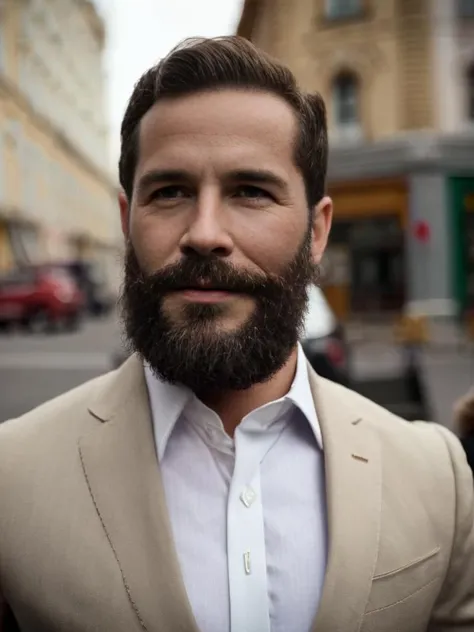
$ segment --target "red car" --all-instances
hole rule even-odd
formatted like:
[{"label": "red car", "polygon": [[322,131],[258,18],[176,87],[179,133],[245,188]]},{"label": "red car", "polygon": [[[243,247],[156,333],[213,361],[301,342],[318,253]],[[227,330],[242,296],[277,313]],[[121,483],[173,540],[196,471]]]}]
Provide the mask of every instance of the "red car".
[{"label": "red car", "polygon": [[13,272],[4,277],[0,277],[0,324],[4,327],[11,325],[19,325],[28,330],[35,332],[51,331],[60,328],[72,330],[77,328],[81,319],[84,303],[84,298],[73,279],[66,272],[47,266],[30,266]]}]

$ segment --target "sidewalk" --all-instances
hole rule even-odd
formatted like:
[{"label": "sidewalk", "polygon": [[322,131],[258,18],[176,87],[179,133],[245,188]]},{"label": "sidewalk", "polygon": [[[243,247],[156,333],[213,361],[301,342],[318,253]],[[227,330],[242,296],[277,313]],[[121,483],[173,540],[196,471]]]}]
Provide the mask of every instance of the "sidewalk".
[{"label": "sidewalk", "polygon": [[[421,382],[424,390],[429,411],[427,415],[429,421],[434,421],[452,429],[453,412],[455,403],[474,386],[474,351],[473,347],[461,349],[445,347],[425,347],[416,354]],[[401,349],[393,344],[378,342],[354,345],[352,357],[353,377],[360,381],[378,379],[382,380],[393,379],[395,383],[407,370],[407,361]]]},{"label": "sidewalk", "polygon": [[[351,345],[361,345],[379,343],[398,346],[394,336],[394,321],[390,320],[385,321],[371,322],[366,322],[350,321],[345,324],[345,330],[348,341]],[[443,350],[458,350],[461,352],[470,349],[474,349],[474,342],[468,339],[466,332],[461,329],[458,324],[451,321],[433,321],[428,324],[429,340],[425,348]]]},{"label": "sidewalk", "polygon": [[[474,386],[474,344],[455,323],[435,322],[429,325],[430,337],[429,342],[421,347],[417,353],[421,381],[424,387],[430,410],[429,419],[452,429],[453,413],[455,402]],[[352,323],[346,325],[346,334],[352,349],[354,375],[359,379],[369,379],[375,376],[383,378],[395,377],[403,373],[406,368],[406,357],[402,346],[394,340],[393,323]]]},{"label": "sidewalk", "polygon": [[454,430],[452,423],[453,419],[454,406],[458,399],[467,393],[474,385],[474,352],[451,350],[446,349],[441,355],[430,349],[426,349],[420,353],[421,379],[424,386],[430,408],[431,420]]}]

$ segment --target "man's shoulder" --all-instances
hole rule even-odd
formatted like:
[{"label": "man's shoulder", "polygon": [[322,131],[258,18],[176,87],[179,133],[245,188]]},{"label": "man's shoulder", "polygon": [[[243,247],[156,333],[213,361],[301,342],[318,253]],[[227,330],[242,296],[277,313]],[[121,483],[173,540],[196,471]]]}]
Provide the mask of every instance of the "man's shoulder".
[{"label": "man's shoulder", "polygon": [[393,457],[406,459],[413,455],[413,459],[421,460],[426,459],[433,463],[437,462],[439,467],[441,461],[452,456],[453,451],[458,456],[464,457],[459,440],[451,431],[437,423],[427,420],[408,421],[355,391],[341,385],[320,378],[324,389],[331,392],[331,398],[342,403],[353,411],[355,415],[377,435],[385,454],[390,453]]}]

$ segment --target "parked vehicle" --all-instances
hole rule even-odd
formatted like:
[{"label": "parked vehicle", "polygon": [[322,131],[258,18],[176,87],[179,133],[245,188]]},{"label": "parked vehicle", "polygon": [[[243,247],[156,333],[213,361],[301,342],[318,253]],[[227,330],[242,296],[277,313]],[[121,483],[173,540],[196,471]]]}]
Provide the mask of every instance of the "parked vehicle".
[{"label": "parked vehicle", "polygon": [[10,326],[19,326],[32,332],[52,331],[61,328],[69,330],[74,330],[79,326],[83,312],[84,298],[73,278],[63,271],[45,266],[30,266],[16,270],[6,276],[0,278],[0,325],[4,328]]},{"label": "parked vehicle", "polygon": [[64,270],[75,279],[77,285],[84,295],[85,301],[85,308],[88,313],[93,316],[103,316],[109,314],[113,308],[116,302],[115,298],[110,292],[105,281],[102,277],[99,266],[93,262],[80,260],[72,260],[51,264],[50,267],[60,270]]},{"label": "parked vehicle", "polygon": [[316,372],[321,376],[347,386],[350,384],[350,359],[349,346],[345,338],[343,326],[337,319],[320,287],[313,286],[310,291],[308,309],[306,317],[302,345],[309,362]]},{"label": "parked vehicle", "polygon": [[[308,310],[305,322],[305,328],[302,345],[309,362],[318,374],[323,377],[347,386],[350,384],[350,373],[349,348],[345,339],[343,326],[338,321],[320,288],[313,286],[310,291]],[[123,350],[117,350],[112,356],[112,365],[114,369],[120,366],[127,357],[127,353]]]}]

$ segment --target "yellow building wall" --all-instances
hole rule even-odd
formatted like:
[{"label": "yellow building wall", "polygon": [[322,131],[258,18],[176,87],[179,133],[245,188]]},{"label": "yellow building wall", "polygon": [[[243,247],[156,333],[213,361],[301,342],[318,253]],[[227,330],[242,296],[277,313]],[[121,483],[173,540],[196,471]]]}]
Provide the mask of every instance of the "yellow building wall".
[{"label": "yellow building wall", "polygon": [[[10,96],[0,101],[0,123],[5,127],[10,122],[17,123],[21,139],[28,141],[36,148],[40,150],[45,159],[58,166],[58,175],[61,169],[77,183],[76,191],[66,191],[62,199],[58,197],[55,187],[59,184],[49,177],[45,179],[44,175],[40,169],[37,174],[32,176],[36,183],[37,209],[44,209],[45,202],[50,204],[49,212],[45,215],[32,216],[31,220],[54,225],[59,220],[59,224],[70,230],[77,231],[86,231],[99,240],[109,241],[110,237],[109,215],[111,199],[115,198],[115,188],[109,183],[104,181],[103,176],[85,168],[59,145],[57,138],[46,130],[39,120],[35,120],[14,97]],[[21,168],[20,147],[16,146],[13,138],[7,132],[4,136],[4,162],[7,204],[22,211],[22,189],[26,184]]]},{"label": "yellow building wall", "polygon": [[[2,51],[3,67],[0,71],[0,150],[4,156],[0,163],[3,168],[4,196],[0,203],[0,217],[12,216],[36,225],[40,234],[63,234],[65,240],[78,235],[88,236],[93,242],[113,247],[117,246],[117,230],[114,224],[119,222],[118,205],[115,218],[111,213],[116,199],[116,185],[108,174],[100,170],[67,143],[51,124],[36,112],[19,89],[19,77],[21,42],[19,37],[21,13],[26,3],[15,0],[5,0],[2,10],[2,26],[3,46]],[[27,157],[23,154],[25,146],[40,156],[40,164],[27,163]],[[25,203],[26,196],[35,201],[29,209]],[[104,36],[97,30],[98,37]],[[31,187],[27,195],[26,187]]]},{"label": "yellow building wall", "polygon": [[10,246],[8,232],[6,224],[0,220],[0,275],[12,267],[13,263],[13,258]]},{"label": "yellow building wall", "polygon": [[362,15],[351,19],[328,20],[325,13],[326,0],[260,0],[260,11],[251,28],[246,24],[247,34],[255,44],[281,60],[291,68],[304,89],[321,93],[328,108],[328,118],[331,125],[331,86],[333,78],[341,70],[351,70],[358,74],[362,84],[361,116],[365,140],[383,139],[405,129],[428,128],[434,126],[433,83],[433,65],[431,53],[429,11],[429,0],[365,0]]},{"label": "yellow building wall", "polygon": [[5,0],[1,8],[2,13],[1,17],[3,24],[2,29],[4,64],[4,72],[8,80],[15,84],[18,80],[19,70],[19,47],[18,36],[20,20],[21,18],[22,2],[13,0]]}]

